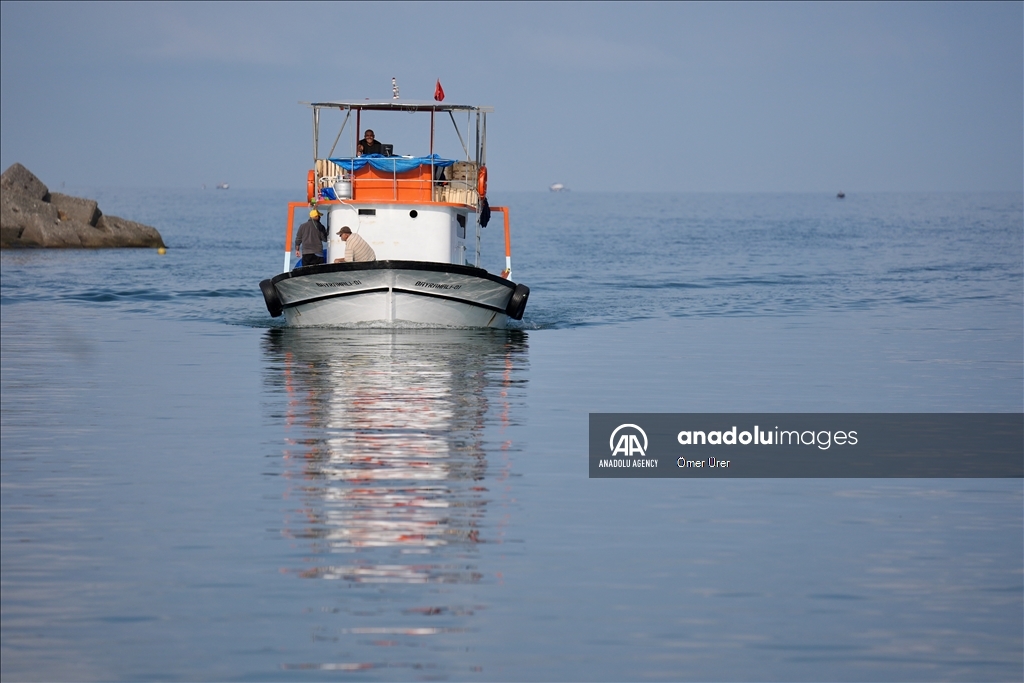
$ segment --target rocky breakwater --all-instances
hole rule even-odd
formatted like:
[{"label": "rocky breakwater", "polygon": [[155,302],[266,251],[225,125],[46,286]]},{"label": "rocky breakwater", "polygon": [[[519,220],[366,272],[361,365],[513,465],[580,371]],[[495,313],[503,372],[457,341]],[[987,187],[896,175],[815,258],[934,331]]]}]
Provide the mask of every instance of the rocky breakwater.
[{"label": "rocky breakwater", "polygon": [[52,192],[39,179],[21,164],[15,163],[0,175],[0,248],[30,247],[79,248],[141,247],[165,247],[162,237],[155,228],[114,216],[105,215],[99,209],[96,201]]}]

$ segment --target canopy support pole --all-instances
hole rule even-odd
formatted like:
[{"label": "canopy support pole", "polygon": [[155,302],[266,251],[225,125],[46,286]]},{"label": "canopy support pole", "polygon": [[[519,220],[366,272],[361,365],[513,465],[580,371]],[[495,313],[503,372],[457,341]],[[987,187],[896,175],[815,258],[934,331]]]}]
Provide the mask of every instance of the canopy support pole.
[{"label": "canopy support pole", "polygon": [[318,134],[319,112],[319,108],[315,107],[313,109],[313,141],[314,157],[313,155],[314,165],[318,157]]},{"label": "canopy support pole", "polygon": [[478,111],[476,114],[476,131],[475,152],[476,158],[475,160],[479,167],[481,163],[480,152],[480,114]]},{"label": "canopy support pole", "polygon": [[343,123],[327,157],[328,158],[332,157],[337,144],[349,119],[351,112],[351,108],[347,112]]},{"label": "canopy support pole", "polygon": [[468,161],[469,159],[469,154],[467,146],[462,137],[454,118],[453,113],[449,110],[449,114],[461,144],[463,148]]},{"label": "canopy support pole", "polygon": [[486,165],[486,149],[487,127],[487,114],[483,112],[482,117],[481,149],[480,156],[480,165],[482,166]]}]

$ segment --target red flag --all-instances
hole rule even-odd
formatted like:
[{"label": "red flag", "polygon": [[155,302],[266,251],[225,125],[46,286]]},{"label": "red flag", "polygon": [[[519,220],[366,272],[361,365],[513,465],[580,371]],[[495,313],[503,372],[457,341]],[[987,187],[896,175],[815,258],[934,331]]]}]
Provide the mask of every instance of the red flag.
[{"label": "red flag", "polygon": [[445,94],[439,79],[437,79],[434,95],[434,99],[439,102],[444,101]]}]

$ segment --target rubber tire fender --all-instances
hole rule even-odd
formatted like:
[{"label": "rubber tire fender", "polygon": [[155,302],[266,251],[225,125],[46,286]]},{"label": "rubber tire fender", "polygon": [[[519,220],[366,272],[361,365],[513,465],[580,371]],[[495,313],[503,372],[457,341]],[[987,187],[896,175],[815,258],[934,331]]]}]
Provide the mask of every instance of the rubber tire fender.
[{"label": "rubber tire fender", "polygon": [[316,195],[316,189],[315,187],[316,183],[315,170],[310,170],[307,175],[307,199],[309,202],[313,202]]},{"label": "rubber tire fender", "polygon": [[272,317],[279,317],[283,312],[283,305],[277,293],[276,288],[270,279],[264,279],[259,285],[264,297],[268,311]]},{"label": "rubber tire fender", "polygon": [[523,284],[517,284],[515,289],[506,307],[506,314],[514,320],[522,320],[530,293],[530,288]]},{"label": "rubber tire fender", "polygon": [[487,182],[488,174],[486,166],[481,166],[478,172],[478,182],[477,189],[479,197],[482,198],[486,197],[487,191]]}]

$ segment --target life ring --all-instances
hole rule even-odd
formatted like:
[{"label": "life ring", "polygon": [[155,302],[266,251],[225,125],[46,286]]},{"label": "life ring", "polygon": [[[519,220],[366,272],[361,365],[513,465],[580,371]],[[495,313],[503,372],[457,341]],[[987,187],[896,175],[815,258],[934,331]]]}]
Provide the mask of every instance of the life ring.
[{"label": "life ring", "polygon": [[310,170],[307,175],[307,199],[310,203],[314,201],[316,194],[316,179],[314,170]]},{"label": "life ring", "polygon": [[486,166],[481,166],[478,173],[478,179],[477,189],[479,197],[484,198],[487,192],[487,170]]}]

